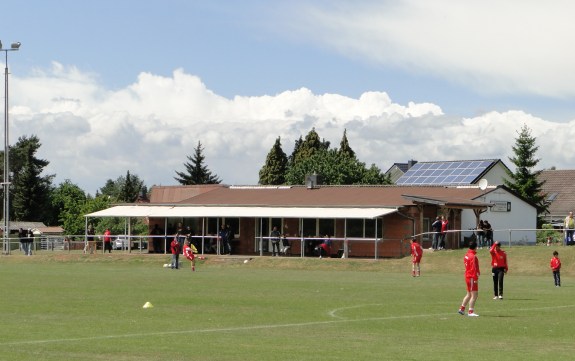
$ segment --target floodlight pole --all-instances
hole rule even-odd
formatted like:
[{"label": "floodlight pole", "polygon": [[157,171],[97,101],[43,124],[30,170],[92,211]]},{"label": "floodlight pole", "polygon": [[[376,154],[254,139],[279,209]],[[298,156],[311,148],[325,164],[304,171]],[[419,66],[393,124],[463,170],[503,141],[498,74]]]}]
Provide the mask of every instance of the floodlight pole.
[{"label": "floodlight pole", "polygon": [[8,77],[9,73],[8,68],[8,51],[17,51],[22,43],[16,42],[12,43],[10,48],[4,49],[0,40],[0,50],[5,52],[5,91],[4,114],[4,159],[3,180],[2,184],[3,188],[3,253],[9,255],[11,250],[10,239],[10,194],[9,196],[10,188],[9,155],[9,96]]}]

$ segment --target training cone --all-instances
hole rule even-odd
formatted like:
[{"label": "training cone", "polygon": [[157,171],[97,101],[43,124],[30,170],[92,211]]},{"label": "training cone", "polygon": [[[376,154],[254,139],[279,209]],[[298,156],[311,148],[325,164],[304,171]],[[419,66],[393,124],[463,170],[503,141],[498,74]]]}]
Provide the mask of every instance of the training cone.
[{"label": "training cone", "polygon": [[144,309],[151,308],[155,307],[149,302],[146,302],[143,306]]}]

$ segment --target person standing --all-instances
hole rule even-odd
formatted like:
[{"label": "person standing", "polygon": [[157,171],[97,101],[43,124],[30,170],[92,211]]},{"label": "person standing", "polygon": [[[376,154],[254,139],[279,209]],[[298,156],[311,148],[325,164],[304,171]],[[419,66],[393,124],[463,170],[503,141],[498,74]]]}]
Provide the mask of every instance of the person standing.
[{"label": "person standing", "polygon": [[474,312],[475,305],[478,295],[478,279],[480,275],[479,262],[476,253],[477,243],[472,241],[466,254],[464,257],[465,277],[467,292],[458,311],[459,314],[464,315],[466,307],[469,306],[468,311],[468,316],[473,317],[478,317],[479,315]]},{"label": "person standing", "polygon": [[228,238],[229,236],[228,231],[225,224],[222,224],[219,233],[219,237],[220,241],[219,246],[220,244],[221,249],[219,250],[220,254],[224,254],[226,250],[225,251],[226,246],[228,243]]},{"label": "person standing", "polygon": [[488,221],[486,220],[484,220],[484,226],[485,242],[485,246],[487,247],[491,247],[493,244],[493,231],[492,227]]},{"label": "person standing", "polygon": [[155,224],[151,232],[152,237],[153,251],[155,253],[162,253],[161,247],[163,231],[159,226],[158,224]]},{"label": "person standing", "polygon": [[564,222],[565,236],[565,245],[569,245],[573,244],[574,240],[573,241],[573,236],[575,229],[575,220],[573,217],[573,212],[569,212],[568,216],[566,217]]},{"label": "person standing", "polygon": [[445,240],[448,228],[449,223],[447,219],[447,217],[443,216],[441,218],[441,233],[440,240],[439,249],[442,250],[445,248]]},{"label": "person standing", "polygon": [[281,234],[278,229],[277,226],[274,226],[270,235],[272,246],[272,256],[279,256],[280,254],[280,240]]},{"label": "person standing", "polygon": [[431,249],[436,250],[438,249],[439,239],[440,238],[441,226],[442,225],[439,215],[434,222],[432,224],[433,236],[432,245]]},{"label": "person standing", "polygon": [[171,269],[179,269],[179,254],[181,253],[181,249],[179,241],[179,234],[176,234],[170,245],[172,257],[171,260]]},{"label": "person standing", "polygon": [[87,253],[92,254],[94,253],[96,249],[94,239],[95,233],[94,229],[92,225],[89,225],[89,226],[87,230],[87,243],[85,246],[84,251],[85,255]]},{"label": "person standing", "polygon": [[484,245],[485,234],[484,229],[484,224],[483,220],[480,220],[478,226],[477,224],[476,233],[475,231],[479,249],[481,249]]},{"label": "person standing", "polygon": [[503,299],[503,292],[504,276],[508,271],[507,256],[505,251],[501,249],[501,245],[500,241],[496,241],[490,248],[489,251],[491,255],[491,262],[493,279],[494,291],[494,300],[499,299]]},{"label": "person standing", "polygon": [[111,238],[111,231],[107,228],[104,233],[104,254],[106,250],[107,250],[110,254],[112,249]]},{"label": "person standing", "polygon": [[225,228],[226,232],[226,235],[224,245],[224,253],[228,255],[232,255],[232,241],[234,237],[234,234],[229,224],[227,224]]},{"label": "person standing", "polygon": [[553,256],[550,262],[550,267],[552,270],[554,279],[555,287],[561,287],[560,272],[561,266],[561,262],[558,256],[558,252],[554,250],[553,255]]},{"label": "person standing", "polygon": [[410,246],[412,258],[412,277],[419,277],[420,275],[420,263],[422,258],[423,252],[421,245],[418,242],[416,238],[412,238],[410,241]]}]

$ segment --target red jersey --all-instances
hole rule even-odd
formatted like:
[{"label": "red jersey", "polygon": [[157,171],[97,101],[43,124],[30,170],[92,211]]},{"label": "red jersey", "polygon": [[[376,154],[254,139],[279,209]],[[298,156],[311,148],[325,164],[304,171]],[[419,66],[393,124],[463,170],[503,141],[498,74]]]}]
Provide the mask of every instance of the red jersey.
[{"label": "red jersey", "polygon": [[171,247],[171,253],[174,254],[179,254],[181,251],[179,241],[178,243],[177,238],[174,238],[170,245]]},{"label": "red jersey", "polygon": [[411,245],[411,255],[415,258],[421,258],[423,253],[422,250],[421,246],[420,244],[416,242],[412,242]]},{"label": "red jersey", "polygon": [[553,257],[550,262],[550,266],[553,271],[557,271],[560,270],[561,266],[561,262],[559,258],[557,257]]},{"label": "red jersey", "polygon": [[189,245],[186,245],[185,244],[183,253],[186,258],[190,260],[194,260],[195,256],[193,250]]},{"label": "red jersey", "polygon": [[447,232],[449,222],[447,220],[443,220],[441,224],[441,232],[442,234]]},{"label": "red jersey", "polygon": [[107,229],[104,233],[104,242],[110,242],[111,240],[111,236],[110,238],[111,232]]},{"label": "red jersey", "polygon": [[507,271],[508,271],[507,259],[506,252],[500,249],[501,248],[497,249],[496,244],[494,244],[490,247],[489,251],[492,257],[491,264],[493,268],[504,268],[506,272]]},{"label": "red jersey", "polygon": [[480,274],[479,263],[478,259],[476,255],[476,251],[474,250],[469,249],[467,253],[464,257],[465,273],[465,277],[467,278],[471,278],[477,281]]}]

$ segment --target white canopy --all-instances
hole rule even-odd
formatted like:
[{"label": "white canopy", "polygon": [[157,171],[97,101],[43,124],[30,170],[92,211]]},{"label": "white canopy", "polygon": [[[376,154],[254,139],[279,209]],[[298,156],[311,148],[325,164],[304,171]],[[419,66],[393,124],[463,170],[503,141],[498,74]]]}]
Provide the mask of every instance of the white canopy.
[{"label": "white canopy", "polygon": [[228,206],[187,206],[131,205],[129,206],[116,206],[92,213],[86,215],[86,217],[200,217],[228,217],[271,218],[328,218],[371,219],[398,211],[394,208],[364,208],[342,207],[272,207]]}]

